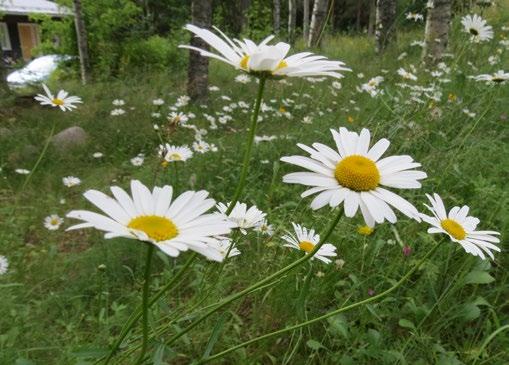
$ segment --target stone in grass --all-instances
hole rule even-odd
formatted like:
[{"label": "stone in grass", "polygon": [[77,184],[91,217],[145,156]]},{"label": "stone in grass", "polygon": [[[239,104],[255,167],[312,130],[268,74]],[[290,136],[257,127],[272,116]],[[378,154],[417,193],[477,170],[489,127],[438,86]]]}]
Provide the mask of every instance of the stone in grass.
[{"label": "stone in grass", "polygon": [[53,136],[51,142],[57,149],[62,150],[67,150],[85,145],[88,139],[88,134],[82,128],[77,126],[73,126],[66,129]]}]

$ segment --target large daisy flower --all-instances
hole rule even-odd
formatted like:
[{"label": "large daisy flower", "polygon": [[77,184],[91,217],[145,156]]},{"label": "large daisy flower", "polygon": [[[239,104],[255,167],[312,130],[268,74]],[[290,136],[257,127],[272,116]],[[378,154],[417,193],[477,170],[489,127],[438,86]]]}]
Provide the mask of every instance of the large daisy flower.
[{"label": "large daisy flower", "polygon": [[[320,241],[320,235],[316,234],[314,229],[309,230],[301,225],[291,222],[294,229],[295,235],[291,234],[289,231],[287,235],[282,236],[282,239],[288,243],[283,246],[304,251],[306,254],[311,252]],[[336,246],[325,242],[319,249],[312,258],[316,258],[325,263],[330,263],[331,261],[330,257],[336,257]]]},{"label": "large daisy flower", "polygon": [[238,69],[249,73],[268,76],[285,77],[329,76],[337,78],[344,77],[337,71],[350,71],[343,62],[326,60],[326,57],[307,52],[298,53],[287,57],[290,48],[289,44],[281,42],[274,45],[267,44],[275,37],[271,35],[258,44],[248,39],[241,41],[237,39],[231,39],[218,29],[213,27],[221,35],[219,36],[206,29],[189,24],[184,27],[201,39],[219,53],[215,53],[192,46],[182,45],[178,46],[197,51],[203,56],[217,59],[229,64]]},{"label": "large daisy flower", "polygon": [[469,207],[467,206],[460,207],[456,206],[451,209],[448,214],[441,198],[438,194],[430,195],[426,194],[432,206],[425,205],[431,212],[434,216],[429,216],[425,214],[420,214],[423,220],[433,226],[427,230],[429,234],[441,233],[447,234],[453,242],[459,243],[464,249],[467,252],[485,259],[485,253],[493,259],[493,254],[490,250],[501,252],[500,248],[493,244],[501,241],[492,235],[499,235],[499,233],[494,231],[475,231],[480,219],[468,215]]},{"label": "large daisy flower", "polygon": [[475,42],[480,42],[487,41],[493,38],[493,28],[487,24],[486,20],[482,19],[479,15],[475,14],[473,15],[468,15],[462,18],[461,22],[464,27],[464,31],[471,34],[471,40]]},{"label": "large daisy flower", "polygon": [[152,192],[138,180],[132,180],[131,185],[132,198],[122,189],[116,186],[110,187],[114,199],[99,191],[91,190],[84,193],[86,199],[103,211],[106,215],[84,210],[74,210],[66,215],[70,218],[80,219],[85,222],[67,228],[70,230],[91,227],[106,232],[105,238],[125,237],[153,243],[166,254],[176,258],[181,252],[190,249],[199,253],[212,260],[223,261],[223,256],[217,247],[221,246],[222,235],[230,233],[233,224],[225,220],[223,216],[216,213],[204,214],[216,204],[213,199],[207,198],[209,193],[205,191],[186,191],[172,201],[173,190],[171,186],[155,187]]},{"label": "large daisy flower", "polygon": [[61,90],[54,96],[46,85],[42,83],[42,86],[46,94],[38,94],[33,98],[38,101],[39,101],[41,105],[50,105],[53,107],[58,107],[64,112],[68,110],[71,111],[76,108],[77,108],[76,103],[82,103],[81,98],[76,96],[68,96],[68,92]]},{"label": "large daisy flower", "polygon": [[406,155],[381,158],[391,143],[386,139],[381,139],[370,148],[370,133],[367,129],[363,129],[360,134],[352,132],[343,127],[338,130],[331,130],[333,138],[336,143],[337,151],[320,143],[314,143],[311,147],[301,144],[297,144],[300,148],[309,153],[311,157],[297,156],[285,156],[281,160],[310,170],[310,172],[298,172],[285,175],[282,180],[287,183],[306,185],[312,187],[301,194],[302,197],[318,194],[311,203],[311,208],[316,210],[327,205],[335,207],[344,202],[345,215],[352,218],[360,208],[362,214],[367,225],[372,227],[377,223],[382,223],[385,219],[394,224],[397,219],[391,207],[395,208],[407,216],[420,221],[419,213],[413,205],[401,197],[383,187],[406,189],[416,189],[421,187],[419,180],[426,178],[426,173],[413,169],[422,166]]}]

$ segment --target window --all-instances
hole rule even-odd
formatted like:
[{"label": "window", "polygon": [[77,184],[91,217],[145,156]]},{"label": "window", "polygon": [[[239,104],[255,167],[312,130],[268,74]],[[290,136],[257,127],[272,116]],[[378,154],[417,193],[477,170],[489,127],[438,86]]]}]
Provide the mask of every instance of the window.
[{"label": "window", "polygon": [[8,50],[8,51],[12,50],[9,35],[7,24],[5,23],[0,22],[0,44],[2,48],[2,50]]}]

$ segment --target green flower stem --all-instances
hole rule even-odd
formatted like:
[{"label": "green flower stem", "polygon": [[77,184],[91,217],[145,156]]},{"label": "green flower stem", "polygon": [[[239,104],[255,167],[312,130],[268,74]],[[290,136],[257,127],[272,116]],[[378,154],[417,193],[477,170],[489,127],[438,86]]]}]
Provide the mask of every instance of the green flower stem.
[{"label": "green flower stem", "polygon": [[262,340],[272,337],[310,325],[341,313],[364,305],[378,300],[384,297],[398,288],[417,270],[421,267],[424,262],[433,254],[440,245],[436,244],[423,258],[394,285],[380,294],[374,296],[352,304],[344,307],[342,307],[310,320],[282,329],[263,335],[247,341],[216,354],[200,360],[197,364],[202,364],[222,357],[231,352]]},{"label": "green flower stem", "polygon": [[142,343],[142,347],[138,359],[136,363],[138,365],[142,363],[147,349],[148,341],[148,322],[149,292],[151,269],[151,265],[154,249],[154,245],[151,243],[147,243],[147,254],[145,268],[145,274],[143,290],[142,297],[142,328],[143,332]]},{"label": "green flower stem", "polygon": [[262,286],[276,279],[302,264],[311,259],[314,255],[326,241],[332,233],[341,218],[343,214],[343,210],[339,209],[335,217],[331,222],[325,234],[321,238],[320,242],[316,244],[313,250],[301,258],[286,266],[274,273],[243,290],[232,295],[223,300],[206,312],[188,326],[170,338],[166,343],[168,345],[172,344],[178,339],[214,313],[232,302],[248,294]]},{"label": "green flower stem", "polygon": [[26,186],[31,179],[32,175],[34,174],[36,170],[43,158],[48,148],[55,130],[56,124],[56,118],[55,121],[54,121],[48,137],[42,151],[37,160],[35,164],[28,175],[20,189],[20,193],[24,190]]},{"label": "green flower stem", "polygon": [[313,267],[312,262],[310,262],[309,267],[309,268],[306,275],[297,301],[297,311],[299,315],[299,319],[303,320],[306,319],[305,316],[306,312],[305,309],[305,305],[309,290],[310,284],[313,274]]},{"label": "green flower stem", "polygon": [[[117,340],[113,346],[111,351],[105,361],[104,365],[108,364],[118,350],[123,341],[129,333],[138,320],[142,317],[142,310],[139,306],[131,315],[122,329],[120,334]],[[166,293],[171,289],[173,289],[173,285],[180,280],[183,275],[188,269],[193,261],[197,258],[198,254],[193,252],[185,263],[183,267],[178,271],[168,283],[164,286],[149,300],[148,305],[149,309],[153,305]]]},{"label": "green flower stem", "polygon": [[249,164],[251,156],[251,152],[256,132],[256,128],[258,123],[258,118],[262,100],[266,79],[265,77],[260,77],[257,96],[252,115],[251,124],[249,132],[247,136],[245,152],[244,153],[243,164],[238,184],[235,191],[234,196],[227,209],[226,215],[230,214],[240,197],[242,193],[245,186],[247,175],[249,168]]}]

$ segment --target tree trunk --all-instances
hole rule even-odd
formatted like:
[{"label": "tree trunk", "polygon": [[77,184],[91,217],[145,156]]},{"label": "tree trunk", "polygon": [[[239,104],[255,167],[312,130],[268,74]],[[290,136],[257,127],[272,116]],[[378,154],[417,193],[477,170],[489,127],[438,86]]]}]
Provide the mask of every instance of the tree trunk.
[{"label": "tree trunk", "polygon": [[374,31],[376,19],[376,0],[368,0],[369,2],[369,10],[368,29],[368,36],[372,36],[374,35]]},{"label": "tree trunk", "polygon": [[281,1],[279,0],[273,0],[273,26],[274,32],[275,34],[279,34],[280,28],[280,19]]},{"label": "tree trunk", "polygon": [[309,35],[309,11],[310,5],[309,0],[303,0],[303,37],[306,42],[308,41]]},{"label": "tree trunk", "polygon": [[297,14],[296,1],[297,0],[288,0],[288,43],[293,44],[295,40],[296,15]]},{"label": "tree trunk", "polygon": [[396,7],[396,0],[377,0],[376,9],[376,29],[375,33],[376,41],[376,52],[379,53],[383,52],[387,47],[387,46],[395,41],[396,35],[395,29]]},{"label": "tree trunk", "polygon": [[[244,28],[246,21],[246,14],[251,4],[251,0],[235,0],[234,3],[236,5],[231,5],[229,6],[227,2],[224,3],[228,6],[230,11],[228,12],[230,16],[229,22],[230,22],[232,32],[237,36],[241,33]],[[205,0],[206,3],[209,0]],[[193,4],[195,1],[193,0]]]},{"label": "tree trunk", "polygon": [[435,0],[433,3],[433,7],[428,9],[425,31],[425,45],[423,51],[423,59],[426,63],[431,64],[440,61],[448,43],[448,36],[451,19],[451,10],[452,0]]},{"label": "tree trunk", "polygon": [[[208,91],[208,67],[209,63],[207,57],[202,57],[198,52],[190,51],[189,56],[188,75],[187,92],[189,97],[194,101],[200,100],[203,101],[207,99]],[[212,0],[193,0],[191,6],[191,13],[192,23],[199,27],[206,28],[210,28],[212,23]],[[195,47],[203,49],[208,49],[207,43],[197,37],[192,37],[190,44]]]},{"label": "tree trunk", "polygon": [[81,4],[81,0],[73,0],[75,17],[75,23],[77,40],[80,62],[80,66],[82,83],[85,84],[90,81],[90,66],[88,48],[87,33],[83,16]]},{"label": "tree trunk", "polygon": [[312,47],[319,46],[321,39],[321,35],[322,31],[325,26],[325,21],[327,14],[328,0],[315,0],[313,9],[311,22],[310,27],[310,32],[308,42],[308,47]]},{"label": "tree trunk", "polygon": [[0,48],[0,96],[3,96],[9,93],[9,90],[6,79],[7,75],[7,68],[5,62],[4,64],[3,55],[3,51],[1,47]]}]

